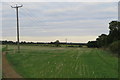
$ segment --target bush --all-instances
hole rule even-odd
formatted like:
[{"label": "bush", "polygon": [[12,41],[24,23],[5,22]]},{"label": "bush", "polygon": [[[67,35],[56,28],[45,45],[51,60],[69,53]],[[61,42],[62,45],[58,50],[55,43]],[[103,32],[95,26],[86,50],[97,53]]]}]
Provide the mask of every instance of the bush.
[{"label": "bush", "polygon": [[90,41],[87,43],[87,47],[91,48],[95,48],[98,47],[97,42],[98,41]]},{"label": "bush", "polygon": [[116,41],[114,42],[111,44],[110,44],[109,48],[112,52],[120,54],[120,41]]}]

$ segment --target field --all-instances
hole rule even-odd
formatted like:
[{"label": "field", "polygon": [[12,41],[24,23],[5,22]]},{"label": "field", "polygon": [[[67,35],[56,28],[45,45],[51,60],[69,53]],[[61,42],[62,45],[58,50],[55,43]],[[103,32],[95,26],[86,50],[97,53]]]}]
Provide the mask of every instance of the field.
[{"label": "field", "polygon": [[2,77],[2,45],[0,45],[0,80]]},{"label": "field", "polygon": [[105,51],[95,48],[76,48],[58,47],[50,47],[32,46],[21,46],[21,52],[19,53],[16,52],[16,46],[12,45],[9,45],[8,48],[9,51],[7,55],[7,58],[10,63],[13,67],[19,74],[25,78],[118,78],[118,58],[114,56],[112,56],[109,52]]}]

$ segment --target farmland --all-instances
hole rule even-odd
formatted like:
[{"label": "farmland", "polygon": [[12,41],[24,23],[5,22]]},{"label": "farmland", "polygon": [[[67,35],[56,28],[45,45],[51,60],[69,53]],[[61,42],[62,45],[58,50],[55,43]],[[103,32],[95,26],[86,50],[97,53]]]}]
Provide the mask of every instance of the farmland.
[{"label": "farmland", "polygon": [[0,80],[2,77],[2,53],[1,55],[2,51],[2,45],[0,45]]},{"label": "farmland", "polygon": [[6,55],[9,62],[17,72],[18,73],[23,77],[26,78],[118,78],[118,58],[108,53],[110,52],[105,51],[95,48],[77,48],[59,47],[50,47],[32,46],[33,45],[26,46],[28,45],[21,46],[21,50],[20,53],[17,53],[16,50],[16,46],[14,45],[8,45],[8,53],[10,53]]}]

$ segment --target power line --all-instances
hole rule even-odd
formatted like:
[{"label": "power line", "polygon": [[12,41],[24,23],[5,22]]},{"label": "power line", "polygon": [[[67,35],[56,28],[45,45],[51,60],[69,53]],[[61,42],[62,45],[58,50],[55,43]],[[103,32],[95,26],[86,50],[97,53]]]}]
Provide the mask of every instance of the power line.
[{"label": "power line", "polygon": [[[27,16],[30,18],[28,20],[30,20],[33,23],[32,25],[34,24],[36,25],[36,24],[39,24],[39,22],[43,22],[42,24],[40,24],[39,26],[41,25],[43,27],[46,24],[43,21],[40,20],[40,17],[33,16],[34,14],[31,14],[31,10],[28,9],[28,8],[23,8],[22,11],[19,12],[21,14],[20,17],[22,17],[21,15],[23,15],[24,18]],[[25,27],[25,24],[27,24],[27,22],[25,22],[25,24],[24,24],[24,21],[22,25],[22,28],[24,28],[24,29],[30,29],[30,27]],[[16,4],[13,2],[11,4],[10,3],[6,3],[6,4],[11,5],[11,4]],[[32,27],[33,28],[39,29],[39,27]],[[17,3],[17,4],[21,4],[21,3]],[[26,25],[26,26],[28,26]],[[25,17],[24,16],[25,16]],[[22,18],[21,18],[22,19]],[[28,23],[29,24],[29,23]]]}]

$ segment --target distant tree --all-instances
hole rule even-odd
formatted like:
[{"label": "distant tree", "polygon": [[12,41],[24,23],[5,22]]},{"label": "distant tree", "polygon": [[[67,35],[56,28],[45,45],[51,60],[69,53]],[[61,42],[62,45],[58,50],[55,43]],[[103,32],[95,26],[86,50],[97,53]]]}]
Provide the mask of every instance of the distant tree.
[{"label": "distant tree", "polygon": [[16,44],[16,42],[10,41],[4,40],[6,41],[2,41],[3,46],[5,44]]},{"label": "distant tree", "polygon": [[102,34],[95,40],[97,41],[97,45],[100,47],[108,45],[107,44],[107,35],[106,34]]},{"label": "distant tree", "polygon": [[27,42],[23,41],[19,44],[27,44],[25,43]]},{"label": "distant tree", "polygon": [[116,21],[111,21],[109,24],[109,29],[110,29],[108,37],[108,42],[109,44],[115,41],[116,41],[120,40],[120,22]]},{"label": "distant tree", "polygon": [[59,40],[57,40],[53,43],[57,46],[55,47],[59,47],[60,45],[60,44]]},{"label": "distant tree", "polygon": [[89,41],[87,44],[87,45],[89,48],[93,48],[98,47],[97,42],[98,41]]},{"label": "distant tree", "polygon": [[87,43],[88,47],[94,47],[96,44],[97,42],[97,46],[100,47],[109,48],[112,52],[116,52],[120,54],[120,49],[119,51],[120,43],[120,22],[118,21],[111,21],[109,24],[109,28],[110,30],[108,35],[104,34],[102,34],[99,36],[98,37],[96,40],[97,41],[90,41]]},{"label": "distant tree", "polygon": [[120,30],[120,22],[118,21],[111,21],[109,24],[109,28],[111,32],[115,30]]}]

